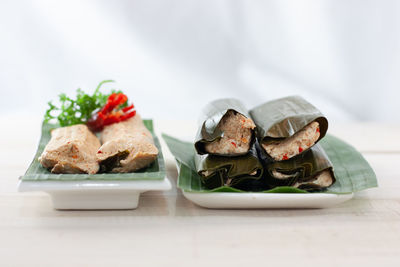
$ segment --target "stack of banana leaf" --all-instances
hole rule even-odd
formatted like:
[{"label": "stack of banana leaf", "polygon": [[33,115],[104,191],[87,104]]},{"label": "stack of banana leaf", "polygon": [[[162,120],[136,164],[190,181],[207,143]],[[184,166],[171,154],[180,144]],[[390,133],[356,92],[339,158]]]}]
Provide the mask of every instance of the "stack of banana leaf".
[{"label": "stack of banana leaf", "polygon": [[328,127],[328,122],[318,109],[299,96],[290,96],[265,103],[252,109],[250,113],[257,126],[257,138],[258,142],[257,149],[258,155],[264,166],[266,179],[270,187],[281,186],[291,186],[310,191],[326,188],[333,184],[335,180],[331,162],[323,149],[318,143],[326,134]]},{"label": "stack of banana leaf", "polygon": [[205,107],[199,120],[199,129],[195,141],[195,146],[196,150],[195,161],[196,170],[207,188],[214,188],[222,186],[228,186],[237,188],[241,188],[246,185],[249,181],[260,180],[263,176],[263,166],[258,157],[255,145],[256,138],[255,125],[249,115],[248,111],[240,101],[235,99],[221,99],[210,103]]},{"label": "stack of banana leaf", "polygon": [[240,101],[235,99],[221,99],[210,103],[204,108],[199,121],[199,128],[195,141],[196,154],[195,163],[196,170],[205,186],[210,189],[222,186],[228,186],[246,190],[259,191],[270,189],[279,186],[290,186],[310,191],[318,190],[329,187],[335,182],[332,165],[323,149],[318,143],[326,134],[328,126],[328,121],[319,110],[299,96],[292,96],[268,102],[248,111]]}]

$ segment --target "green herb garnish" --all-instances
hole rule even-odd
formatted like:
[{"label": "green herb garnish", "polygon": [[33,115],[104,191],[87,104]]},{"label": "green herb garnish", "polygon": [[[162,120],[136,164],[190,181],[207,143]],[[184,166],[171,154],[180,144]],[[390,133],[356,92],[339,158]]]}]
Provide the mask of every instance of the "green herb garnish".
[{"label": "green herb garnish", "polygon": [[115,82],[112,80],[105,80],[100,82],[93,94],[94,95],[89,95],[79,88],[77,90],[76,99],[71,98],[63,93],[59,95],[60,108],[58,107],[51,102],[48,102],[49,108],[46,112],[44,117],[44,121],[48,122],[52,120],[57,119],[61,127],[76,124],[87,123],[92,116],[94,111],[103,107],[106,103],[108,98],[111,93],[119,93],[120,91],[113,90],[108,94],[104,94],[100,92],[101,86],[106,83]]}]

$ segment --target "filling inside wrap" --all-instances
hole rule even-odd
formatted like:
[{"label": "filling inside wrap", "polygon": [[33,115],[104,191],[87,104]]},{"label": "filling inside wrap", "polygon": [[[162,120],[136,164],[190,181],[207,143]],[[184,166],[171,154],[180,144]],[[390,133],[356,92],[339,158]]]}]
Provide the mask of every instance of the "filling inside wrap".
[{"label": "filling inside wrap", "polygon": [[329,170],[324,170],[310,179],[309,179],[305,181],[298,181],[292,186],[294,187],[302,189],[315,188],[326,188],[333,184],[334,180],[334,178],[331,171]]},{"label": "filling inside wrap", "polygon": [[251,143],[252,137],[253,132],[252,131],[255,127],[254,122],[250,119],[239,113],[232,110],[229,110],[221,119],[218,125],[219,129],[223,132],[223,136],[220,138],[210,143],[205,144],[205,149],[208,153],[215,154],[224,155],[239,154],[243,154],[249,151]]},{"label": "filling inside wrap", "polygon": [[320,130],[318,122],[314,121],[307,125],[302,129],[293,135],[287,138],[283,139],[266,142],[265,141],[261,144],[265,150],[273,159],[277,161],[286,160],[291,158],[299,154],[313,146],[318,140],[320,136]]},{"label": "filling inside wrap", "polygon": [[333,184],[335,180],[332,174],[331,170],[327,169],[315,174],[308,178],[300,180],[297,180],[298,172],[288,173],[281,172],[273,169],[272,174],[273,178],[280,180],[292,180],[295,182],[292,184],[288,184],[291,186],[302,189],[308,189],[313,188],[317,189],[326,188]]}]

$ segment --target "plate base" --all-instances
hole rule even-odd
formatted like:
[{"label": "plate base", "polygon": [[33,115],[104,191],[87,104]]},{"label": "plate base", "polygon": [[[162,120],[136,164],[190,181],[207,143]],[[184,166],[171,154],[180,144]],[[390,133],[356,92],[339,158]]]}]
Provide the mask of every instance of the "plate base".
[{"label": "plate base", "polygon": [[351,199],[354,193],[348,194],[309,193],[311,194],[281,193],[213,193],[189,192],[183,191],[183,195],[189,200],[202,207],[214,209],[277,209],[284,208],[295,209],[318,208],[326,208],[331,207]]},{"label": "plate base", "polygon": [[168,178],[166,177],[162,180],[152,180],[148,181],[144,180],[121,181],[117,180],[113,181],[92,181],[94,180],[81,181],[19,181],[18,188],[19,192],[43,191],[50,195],[55,209],[62,210],[104,210],[127,209],[136,209],[138,205],[140,194],[147,191],[161,191],[170,190],[172,186]]},{"label": "plate base", "polygon": [[91,191],[70,192],[72,191],[62,191],[46,192],[51,196],[54,208],[60,210],[95,210],[136,209],[138,205],[139,197],[141,192],[137,191],[127,190],[122,191],[120,190],[99,190],[95,192]]}]

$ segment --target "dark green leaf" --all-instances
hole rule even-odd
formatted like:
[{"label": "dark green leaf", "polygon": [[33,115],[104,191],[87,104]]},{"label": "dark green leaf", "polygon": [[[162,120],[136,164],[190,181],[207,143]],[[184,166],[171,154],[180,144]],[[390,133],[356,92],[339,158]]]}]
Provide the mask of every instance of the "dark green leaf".
[{"label": "dark green leaf", "polygon": [[[343,194],[355,192],[377,186],[377,180],[374,172],[368,163],[358,151],[351,146],[339,139],[328,134],[320,143],[326,152],[332,164],[336,179],[336,181],[333,185],[323,192],[328,193]],[[167,144],[172,153],[178,161],[179,169],[178,185],[182,190],[192,192],[249,192],[225,186],[209,190],[201,183],[200,177],[197,173],[194,164],[194,159],[195,151],[191,142],[184,142],[164,134],[163,138]],[[290,187],[281,186],[269,190],[261,191],[267,193],[306,193],[306,191]]]}]

